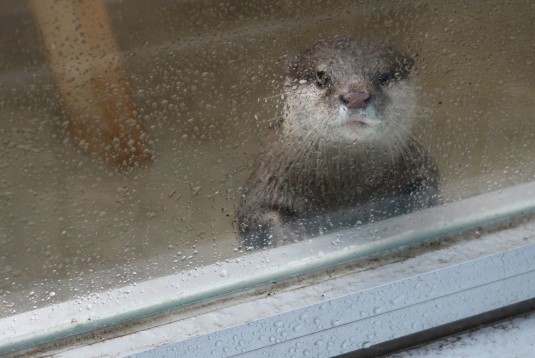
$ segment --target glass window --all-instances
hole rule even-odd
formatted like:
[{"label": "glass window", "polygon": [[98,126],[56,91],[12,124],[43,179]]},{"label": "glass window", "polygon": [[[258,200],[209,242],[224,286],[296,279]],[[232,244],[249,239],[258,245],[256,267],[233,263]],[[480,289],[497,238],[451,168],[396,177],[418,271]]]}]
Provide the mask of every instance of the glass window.
[{"label": "glass window", "polygon": [[[313,239],[324,234],[417,211],[535,180],[534,23],[524,3],[481,2],[381,1],[201,1],[60,1],[34,0],[27,3],[5,0],[0,6],[0,42],[5,49],[0,56],[0,318],[103,291],[248,255],[252,251]],[[214,279],[226,274],[214,271]]]}]

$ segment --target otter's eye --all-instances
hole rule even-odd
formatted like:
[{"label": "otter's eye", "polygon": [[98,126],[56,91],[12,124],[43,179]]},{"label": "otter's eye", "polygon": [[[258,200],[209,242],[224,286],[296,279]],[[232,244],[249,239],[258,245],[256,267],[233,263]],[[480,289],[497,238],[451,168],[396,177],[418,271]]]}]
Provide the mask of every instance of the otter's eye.
[{"label": "otter's eye", "polygon": [[385,86],[389,84],[394,78],[393,74],[389,72],[379,74],[376,80],[380,85]]},{"label": "otter's eye", "polygon": [[383,86],[387,86],[388,85],[394,81],[398,81],[403,78],[402,77],[402,73],[398,71],[389,71],[391,72],[386,72],[379,74],[376,78],[376,82]]},{"label": "otter's eye", "polygon": [[324,87],[328,84],[329,80],[329,78],[325,72],[326,71],[317,71],[315,76],[316,84],[319,88],[323,88]]}]

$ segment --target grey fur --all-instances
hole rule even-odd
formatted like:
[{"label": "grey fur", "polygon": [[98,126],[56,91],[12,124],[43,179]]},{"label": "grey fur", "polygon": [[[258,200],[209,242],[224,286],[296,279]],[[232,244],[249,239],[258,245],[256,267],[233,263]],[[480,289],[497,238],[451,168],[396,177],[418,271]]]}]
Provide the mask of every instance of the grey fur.
[{"label": "grey fur", "polygon": [[[310,237],[334,229],[372,221],[408,212],[435,204],[438,199],[439,188],[438,171],[432,159],[414,139],[410,131],[412,122],[414,102],[413,88],[409,76],[413,61],[410,57],[387,45],[341,38],[323,40],[288,62],[286,85],[291,88],[286,100],[286,111],[281,122],[267,135],[254,171],[248,181],[237,212],[240,237],[246,247],[253,248],[277,245]],[[365,108],[348,109],[340,103],[340,95],[348,91],[360,91],[371,94]]]}]

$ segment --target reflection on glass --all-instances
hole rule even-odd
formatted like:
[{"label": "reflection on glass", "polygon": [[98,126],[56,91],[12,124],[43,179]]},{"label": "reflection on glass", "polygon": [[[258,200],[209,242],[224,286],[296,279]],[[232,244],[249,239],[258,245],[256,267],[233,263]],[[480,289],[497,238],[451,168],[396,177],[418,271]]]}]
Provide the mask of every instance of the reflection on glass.
[{"label": "reflection on glass", "polygon": [[[467,2],[356,2],[340,0],[324,2],[232,1],[197,2],[132,0],[105,2],[135,109],[135,119],[143,129],[154,160],[122,172],[79,148],[69,132],[69,118],[46,58],[37,23],[26,2],[7,1],[0,3],[0,41],[6,49],[0,56],[0,316],[4,317],[81,295],[205,265],[246,254],[249,248],[291,242],[343,227],[395,215],[433,204],[438,184],[434,161],[440,173],[440,197],[447,202],[533,180],[535,173],[533,158],[535,151],[533,25],[522,4]],[[278,185],[280,198],[268,190],[255,194],[263,186]],[[341,38],[368,40],[355,43]],[[365,158],[349,163],[347,157]]]}]

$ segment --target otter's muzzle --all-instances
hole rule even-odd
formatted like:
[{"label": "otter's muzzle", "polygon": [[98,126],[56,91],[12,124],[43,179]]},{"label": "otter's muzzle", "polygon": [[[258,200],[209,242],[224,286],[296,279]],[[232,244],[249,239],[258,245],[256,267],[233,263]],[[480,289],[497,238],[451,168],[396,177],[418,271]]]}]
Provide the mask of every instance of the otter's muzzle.
[{"label": "otter's muzzle", "polygon": [[349,109],[353,109],[364,108],[366,107],[371,97],[369,93],[365,92],[357,91],[352,91],[346,93],[339,96],[340,101]]}]

